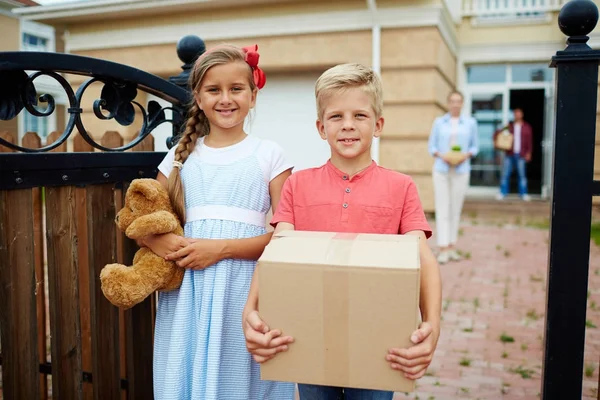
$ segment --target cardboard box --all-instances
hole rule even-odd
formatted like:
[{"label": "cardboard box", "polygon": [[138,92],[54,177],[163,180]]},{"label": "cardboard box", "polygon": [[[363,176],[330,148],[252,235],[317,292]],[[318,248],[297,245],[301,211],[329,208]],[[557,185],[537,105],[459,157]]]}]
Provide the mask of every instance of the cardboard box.
[{"label": "cardboard box", "polygon": [[268,245],[259,261],[259,312],[270,327],[279,329],[296,339],[287,352],[281,353],[261,366],[261,379],[268,380],[409,392],[414,390],[414,382],[391,368],[385,357],[389,348],[411,346],[410,336],[420,323],[419,304],[420,260],[419,253],[419,238],[415,236],[286,231],[281,233]]}]

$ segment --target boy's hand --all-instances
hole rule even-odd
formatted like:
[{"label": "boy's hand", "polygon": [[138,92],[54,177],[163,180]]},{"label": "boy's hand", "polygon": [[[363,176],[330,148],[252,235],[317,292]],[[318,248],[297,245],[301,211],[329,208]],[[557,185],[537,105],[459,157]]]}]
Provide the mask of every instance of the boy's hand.
[{"label": "boy's hand", "polygon": [[428,322],[423,322],[420,326],[411,336],[411,341],[415,344],[407,349],[400,349],[394,348],[389,350],[386,360],[390,363],[391,367],[404,373],[405,377],[414,380],[421,378],[425,373],[432,360],[437,343],[439,333],[435,332],[432,327]]},{"label": "boy's hand", "polygon": [[279,352],[287,351],[289,343],[293,343],[293,338],[289,336],[282,336],[281,330],[270,330],[269,328],[260,317],[257,311],[251,311],[244,314],[243,321],[243,327],[246,340],[246,346],[248,350],[253,356],[254,360],[259,363],[263,363],[271,359]]}]

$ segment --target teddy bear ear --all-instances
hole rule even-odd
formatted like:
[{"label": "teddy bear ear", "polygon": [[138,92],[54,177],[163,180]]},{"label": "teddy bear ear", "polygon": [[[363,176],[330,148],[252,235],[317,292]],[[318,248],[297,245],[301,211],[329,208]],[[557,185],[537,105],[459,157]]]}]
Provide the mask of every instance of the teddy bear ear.
[{"label": "teddy bear ear", "polygon": [[132,181],[129,187],[128,192],[139,192],[145,197],[150,200],[154,200],[159,194],[159,189],[157,186],[161,184],[155,180],[146,178],[144,179],[136,179]]}]

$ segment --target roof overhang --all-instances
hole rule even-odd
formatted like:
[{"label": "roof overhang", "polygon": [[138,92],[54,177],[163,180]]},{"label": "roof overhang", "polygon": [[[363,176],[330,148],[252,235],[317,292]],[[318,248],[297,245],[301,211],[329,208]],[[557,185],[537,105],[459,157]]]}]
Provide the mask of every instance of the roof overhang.
[{"label": "roof overhang", "polygon": [[42,21],[48,24],[52,24],[98,20],[109,18],[125,18],[134,16],[155,15],[166,12],[171,13],[224,8],[236,6],[252,6],[273,3],[287,3],[295,0],[98,0],[96,1],[82,1],[43,6],[33,6],[14,9],[14,13],[27,20]]}]

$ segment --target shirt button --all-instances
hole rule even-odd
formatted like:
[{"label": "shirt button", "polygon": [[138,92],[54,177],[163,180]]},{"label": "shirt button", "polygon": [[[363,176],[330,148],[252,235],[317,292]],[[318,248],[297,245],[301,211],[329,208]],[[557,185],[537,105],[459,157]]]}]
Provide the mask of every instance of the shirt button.
[{"label": "shirt button", "polygon": [[347,202],[346,204],[345,202],[343,205],[344,208],[347,208],[348,206]]},{"label": "shirt button", "polygon": [[345,191],[346,193],[350,193],[351,189],[350,191],[350,188],[346,188]]},{"label": "shirt button", "polygon": [[343,177],[344,180],[347,180],[348,178],[347,174],[346,176],[345,174]]}]

